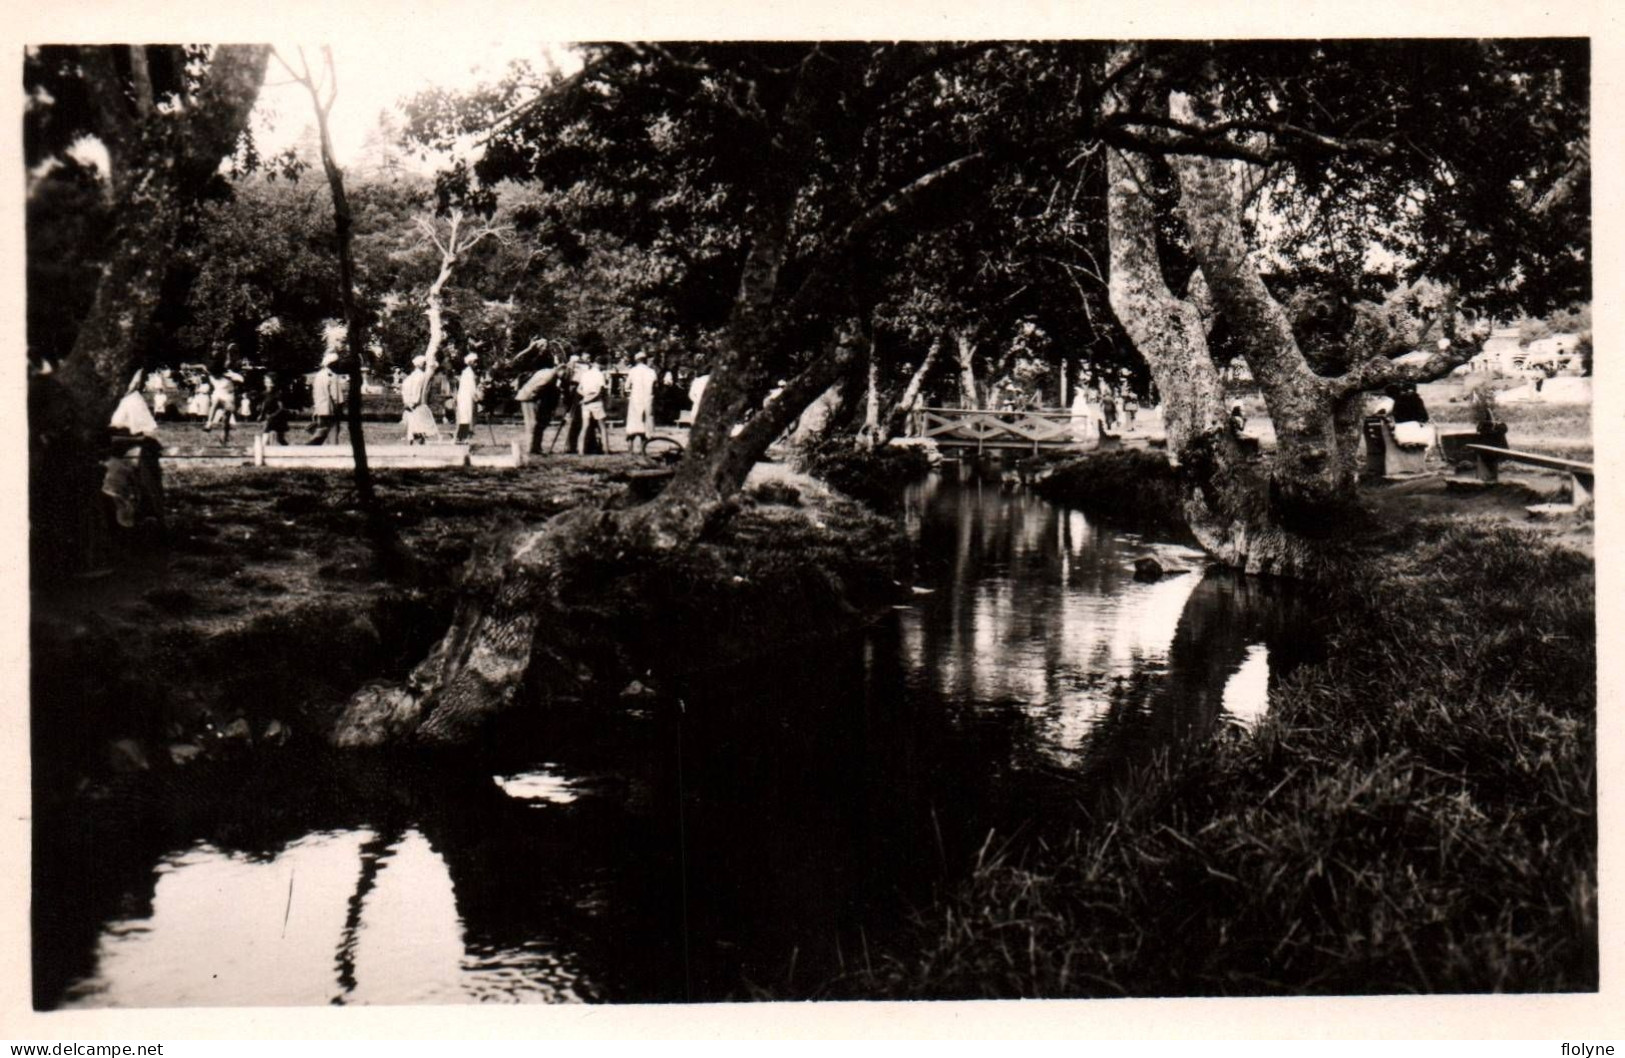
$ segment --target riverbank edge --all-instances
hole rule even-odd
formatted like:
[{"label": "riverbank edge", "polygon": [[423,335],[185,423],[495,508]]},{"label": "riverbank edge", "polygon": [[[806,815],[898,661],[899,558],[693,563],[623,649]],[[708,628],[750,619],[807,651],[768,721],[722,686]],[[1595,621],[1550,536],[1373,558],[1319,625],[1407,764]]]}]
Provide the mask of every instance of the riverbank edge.
[{"label": "riverbank edge", "polygon": [[1164,450],[1120,448],[1066,456],[1042,455],[1025,459],[1016,467],[1019,478],[1039,495],[1052,502],[1077,509],[1105,523],[1142,530],[1156,530],[1184,537],[1188,535],[1179,480]]},{"label": "riverbank edge", "polygon": [[[200,631],[192,612],[164,613],[172,597],[208,596],[168,584],[167,573],[133,600],[137,605],[36,613],[31,623],[31,737],[36,803],[113,796],[134,781],[204,762],[228,763],[250,754],[324,742],[350,693],[372,680],[401,678],[448,626],[469,547],[437,544],[417,552],[429,576],[412,583],[386,578],[372,567],[355,541],[341,531],[331,540],[304,540],[336,589],[331,597],[301,591],[256,601],[267,606]],[[657,561],[609,564],[614,578],[579,606],[585,637],[614,638],[591,658],[597,694],[607,699],[647,696],[666,680],[680,681],[690,669],[732,666],[795,643],[848,632],[889,607],[912,562],[896,523],[808,476],[775,467],[773,473],[746,488],[728,513],[690,553]],[[626,502],[608,474],[588,502]],[[262,568],[225,575],[233,584],[262,585],[268,578]],[[180,476],[169,485],[183,508],[189,482]],[[201,543],[182,526],[175,535],[185,547]],[[215,480],[253,471],[210,472]]]},{"label": "riverbank edge", "polygon": [[1326,611],[1339,612],[1325,662],[1307,666],[1272,688],[1270,714],[1254,734],[1230,733],[1144,768],[1119,803],[1065,820],[1035,821],[1019,840],[975,864],[968,879],[914,915],[907,935],[863,972],[828,983],[828,998],[969,998],[1592,991],[1598,988],[1595,574],[1591,558],[1539,532],[1485,519],[1419,518],[1366,540],[1347,577],[1326,587]]}]

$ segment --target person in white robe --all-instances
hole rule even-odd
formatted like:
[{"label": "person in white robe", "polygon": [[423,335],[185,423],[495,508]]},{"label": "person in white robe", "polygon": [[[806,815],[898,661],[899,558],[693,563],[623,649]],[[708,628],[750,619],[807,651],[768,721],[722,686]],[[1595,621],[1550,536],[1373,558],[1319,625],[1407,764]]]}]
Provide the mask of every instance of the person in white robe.
[{"label": "person in white robe", "polygon": [[636,437],[639,454],[645,453],[652,426],[654,393],[657,375],[654,369],[648,365],[646,352],[640,351],[635,354],[635,364],[627,373],[628,400],[625,431],[629,448]]},{"label": "person in white robe", "polygon": [[413,358],[413,371],[402,381],[401,392],[403,407],[403,419],[407,444],[420,444],[432,439],[439,440],[438,427],[431,408],[427,402],[429,377],[426,370],[427,358],[421,354]]},{"label": "person in white robe", "polygon": [[480,386],[477,372],[478,354],[470,353],[463,358],[465,366],[459,379],[456,397],[456,440],[460,442],[473,440],[476,407],[480,396]]}]

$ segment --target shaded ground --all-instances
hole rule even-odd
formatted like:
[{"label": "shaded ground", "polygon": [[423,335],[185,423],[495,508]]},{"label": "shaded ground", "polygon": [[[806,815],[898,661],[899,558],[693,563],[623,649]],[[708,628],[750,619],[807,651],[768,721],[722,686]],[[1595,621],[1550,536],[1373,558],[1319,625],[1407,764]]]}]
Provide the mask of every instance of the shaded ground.
[{"label": "shaded ground", "polygon": [[[463,565],[482,536],[504,522],[535,523],[568,508],[622,496],[627,472],[650,465],[636,456],[549,457],[537,464],[513,470],[383,470],[377,476],[379,494],[404,543],[424,566],[410,579],[375,564],[347,472],[192,466],[168,475],[168,546],[126,551],[113,574],[37,592],[33,602],[33,732],[38,789],[66,790],[111,772],[139,771],[294,737],[321,737],[339,704],[367,679],[401,677],[445,630]],[[820,628],[823,616],[837,621],[874,586],[888,591],[897,555],[891,526],[811,480],[779,469],[747,490],[735,512],[658,586],[679,628],[687,606],[702,614],[719,607],[742,615],[779,608],[775,592],[797,590],[805,608],[834,607],[832,614],[804,614],[806,628]],[[630,613],[606,613],[603,618],[636,639]],[[766,646],[774,629],[763,627],[756,648]]]}]

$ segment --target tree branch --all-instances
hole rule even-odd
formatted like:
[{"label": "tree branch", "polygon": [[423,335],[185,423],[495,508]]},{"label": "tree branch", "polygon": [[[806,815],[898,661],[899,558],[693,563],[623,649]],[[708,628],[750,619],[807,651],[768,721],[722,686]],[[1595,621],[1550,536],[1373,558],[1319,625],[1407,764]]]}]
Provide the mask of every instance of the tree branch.
[{"label": "tree branch", "polygon": [[[1168,153],[1204,153],[1193,148],[1200,143],[1221,151],[1245,150],[1250,153],[1242,159],[1261,163],[1283,159],[1287,155],[1273,143],[1265,150],[1244,147],[1227,138],[1233,133],[1258,134],[1295,141],[1327,153],[1338,154],[1359,154],[1385,158],[1394,152],[1395,145],[1385,140],[1365,139],[1343,139],[1290,123],[1246,118],[1203,124],[1182,120],[1164,115],[1141,112],[1119,112],[1108,117],[1096,127],[1101,135],[1120,130],[1127,131],[1138,128],[1158,129],[1180,134],[1164,142],[1180,144],[1181,150],[1164,150]],[[1215,156],[1235,158],[1239,156],[1227,153]]]},{"label": "tree branch", "polygon": [[1374,357],[1354,366],[1342,375],[1325,379],[1324,386],[1335,397],[1341,397],[1397,382],[1427,382],[1443,377],[1474,356],[1474,350],[1466,346],[1434,353],[1426,361],[1410,364],[1402,364],[1383,356]]},{"label": "tree branch", "polygon": [[929,191],[970,171],[987,156],[979,151],[953,160],[911,181],[859,215],[826,247],[818,253],[816,262],[787,304],[787,314],[792,315],[802,310],[821,292],[831,279],[835,266],[849,255],[859,242],[884,224],[912,210]]}]

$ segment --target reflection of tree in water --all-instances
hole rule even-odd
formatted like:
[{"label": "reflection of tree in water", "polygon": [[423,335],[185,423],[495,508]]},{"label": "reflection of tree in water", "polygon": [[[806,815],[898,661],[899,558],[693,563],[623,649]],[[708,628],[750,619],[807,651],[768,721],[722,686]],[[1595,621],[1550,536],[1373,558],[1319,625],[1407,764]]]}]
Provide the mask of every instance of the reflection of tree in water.
[{"label": "reflection of tree in water", "polygon": [[[630,902],[612,891],[628,847],[644,839],[628,834],[617,813],[587,797],[574,804],[537,806],[507,796],[486,772],[362,758],[321,762],[284,756],[272,767],[255,764],[236,774],[195,769],[145,800],[143,823],[133,826],[129,810],[115,814],[120,826],[93,826],[87,831],[110,839],[54,850],[36,861],[36,1006],[55,1006],[74,982],[94,975],[102,930],[115,923],[152,920],[157,882],[169,858],[200,846],[251,865],[274,862],[314,834],[366,832],[372,835],[345,861],[357,867],[355,881],[346,896],[342,927],[333,937],[333,1003],[348,1002],[367,981],[358,981],[358,963],[367,953],[373,899],[410,831],[418,831],[444,865],[454,894],[456,923],[422,923],[426,932],[462,931],[468,990],[544,995],[569,992],[588,998],[640,998],[658,996],[660,989],[639,980],[638,962],[628,960],[622,928],[600,920]],[[320,878],[295,876],[289,900],[325,899]],[[389,980],[371,981],[366,993],[388,995]],[[329,857],[322,870],[342,869]]]},{"label": "reflection of tree in water", "polygon": [[1110,707],[1097,722],[1084,750],[1082,769],[1097,785],[1144,763],[1158,750],[1211,736],[1223,719],[1226,688],[1246,660],[1249,646],[1262,642],[1268,649],[1272,681],[1303,661],[1314,648],[1314,623],[1302,591],[1290,584],[1213,569],[1201,577],[1179,618],[1164,671],[1144,671],[1114,685]]}]

